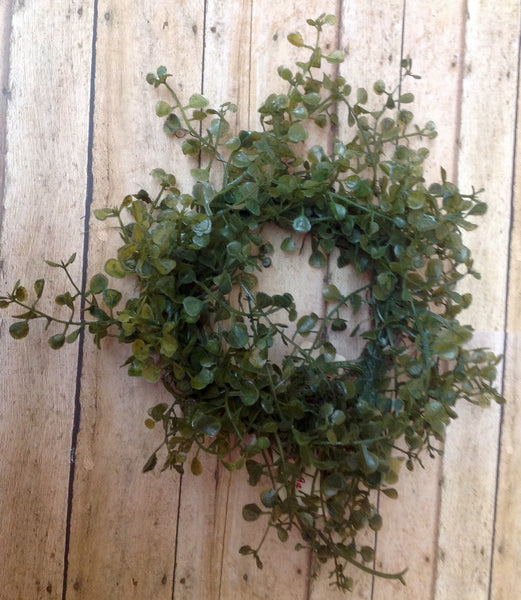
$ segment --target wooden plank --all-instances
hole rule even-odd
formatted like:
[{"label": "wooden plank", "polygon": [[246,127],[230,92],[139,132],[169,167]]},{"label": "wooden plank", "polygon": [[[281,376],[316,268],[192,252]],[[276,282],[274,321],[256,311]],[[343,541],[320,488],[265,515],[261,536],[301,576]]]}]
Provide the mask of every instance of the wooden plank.
[{"label": "wooden plank", "polygon": [[[158,444],[161,433],[149,434],[143,425],[148,407],[171,399],[163,389],[140,380],[129,380],[121,365],[130,353],[130,349],[108,342],[99,353],[88,339],[85,346],[82,385],[82,416],[78,442],[69,561],[68,596],[75,598],[138,598],[171,599],[175,558],[177,505],[180,476],[175,472],[141,474],[142,465]],[[148,173],[154,168],[174,169],[179,160],[184,164],[179,144],[164,135],[161,122],[155,115],[154,106],[161,95],[145,82],[145,74],[166,63],[173,74],[171,81],[176,88],[199,89],[202,49],[203,1],[172,4],[166,0],[150,4],[140,3],[132,9],[117,0],[102,0],[98,4],[95,86],[96,90],[93,159],[93,208],[119,204],[126,194],[155,187]],[[119,241],[109,223],[92,221],[89,248],[89,274],[102,271],[104,262],[114,251]],[[185,169],[176,172],[181,186],[186,185]]]},{"label": "wooden plank", "polygon": [[[481,219],[477,235],[470,234],[465,238],[475,257],[477,269],[483,273],[482,281],[466,281],[462,287],[473,294],[474,302],[465,315],[476,331],[474,344],[487,346],[500,354],[504,348],[504,332],[512,169],[516,94],[519,23],[519,3],[514,0],[504,1],[500,13],[494,1],[468,1],[467,10],[461,128],[461,148],[458,164],[460,188],[465,189],[485,187],[489,208],[486,218]],[[489,571],[491,559],[500,413],[498,406],[483,410],[462,405],[457,409],[460,417],[448,431],[445,455],[440,520],[439,557],[435,599],[440,600],[456,598],[477,600],[489,597]],[[501,106],[495,111],[487,99],[497,99]]]},{"label": "wooden plank", "polygon": [[[8,134],[2,214],[3,224],[0,251],[2,270],[0,288],[11,290],[17,277],[24,279],[31,294],[33,281],[42,274],[59,283],[46,282],[47,300],[41,302],[42,308],[53,310],[52,298],[67,284],[42,262],[44,258],[68,258],[73,248],[81,250],[82,223],[85,195],[87,152],[85,141],[88,129],[89,74],[92,22],[90,2],[65,2],[51,11],[46,3],[4,2],[0,11],[0,27],[6,36],[2,41],[2,51],[7,53],[2,63],[3,102],[7,100],[5,128],[1,135]],[[77,348],[69,347],[56,355],[49,349],[42,324],[32,324],[33,335],[18,343],[11,341],[7,329],[12,322],[3,311],[0,327],[2,410],[0,422],[1,481],[0,504],[2,523],[0,530],[0,587],[3,598],[61,598],[62,589],[71,441],[76,380]],[[77,277],[82,267],[80,251],[72,270]]]},{"label": "wooden plank", "polygon": [[[241,515],[241,507],[250,502],[258,502],[260,488],[249,488],[242,473],[229,479],[227,525],[223,545],[224,551],[220,598],[245,597],[258,599],[279,598],[305,598],[308,592],[309,557],[306,552],[296,552],[292,549],[299,538],[296,531],[285,544],[280,543],[272,529],[263,545],[260,555],[264,563],[263,571],[257,569],[251,557],[237,557],[237,551],[240,546],[248,543],[255,547],[264,534],[265,522],[245,523]],[[251,63],[249,73],[249,92],[247,97],[239,96],[239,110],[241,115],[248,115],[248,119],[240,120],[240,126],[255,129],[259,127],[257,108],[270,93],[285,93],[288,84],[278,77],[276,70],[281,63],[290,66],[307,55],[287,43],[286,36],[297,29],[304,33],[308,27],[305,19],[318,16],[316,1],[297,2],[293,0],[282,5],[276,5],[272,2],[255,0],[252,5],[251,26]],[[294,295],[299,315],[323,309],[321,293],[324,275],[320,270],[310,271],[307,262],[308,254],[304,253],[297,263],[293,257],[286,258],[277,253],[273,256],[273,265],[259,277],[259,289],[271,293],[288,291]],[[331,43],[336,35],[335,29],[331,28],[324,37],[326,43]],[[272,231],[274,246],[279,245],[283,234]],[[323,142],[323,136],[316,141]]]},{"label": "wooden plank", "polygon": [[[464,3],[451,0],[442,0],[435,5],[427,3],[407,3],[404,18],[403,56],[413,59],[413,72],[421,76],[421,80],[408,79],[404,82],[403,91],[415,93],[415,102],[410,107],[417,123],[421,125],[432,119],[437,125],[438,136],[434,141],[423,140],[415,145],[429,147],[430,155],[425,164],[424,175],[428,183],[440,180],[440,165],[445,167],[450,180],[454,180],[457,149],[461,67],[461,50]],[[397,487],[399,499],[391,500],[382,495],[380,499],[380,509],[385,524],[378,536],[378,554],[377,567],[395,572],[407,567],[406,588],[399,583],[375,579],[373,599],[390,598],[400,600],[432,597],[436,570],[439,494],[442,460],[438,457],[434,462],[426,454],[422,457],[425,469],[417,465],[413,472],[402,469]]]},{"label": "wooden plank", "polygon": [[[221,596],[221,575],[223,567],[223,541],[228,518],[242,508],[229,502],[230,473],[210,456],[201,456],[204,472],[198,478],[190,474],[183,478],[178,528],[178,538],[181,542],[177,545],[174,596],[176,600],[199,598],[218,600]],[[184,88],[185,96],[197,91],[202,91],[214,107],[228,101],[236,103],[238,108],[235,118],[230,119],[230,128],[248,127],[251,0],[242,0],[231,3],[209,1],[206,6],[204,37],[205,43],[204,63],[195,67],[202,81],[202,90],[197,84],[191,89]],[[233,549],[231,566],[238,574],[246,559],[238,554],[238,547]],[[246,471],[234,474],[246,486]],[[188,160],[184,159],[183,164],[188,166]]]},{"label": "wooden plank", "polygon": [[[389,0],[376,4],[359,0],[341,4],[340,21],[340,37],[337,43],[347,59],[339,67],[339,72],[354,89],[363,87],[370,91],[376,80],[383,79],[390,87],[398,83],[402,32],[403,4],[402,0]],[[346,595],[331,587],[328,574],[332,567],[328,564],[321,567],[320,577],[312,583],[310,598],[318,600],[341,600]],[[351,597],[355,599],[366,599],[371,597],[373,585],[373,578],[354,567],[347,567],[345,573],[353,578],[354,585]],[[344,334],[331,334],[331,340],[341,355],[352,356],[363,349],[359,340],[353,340]],[[335,268],[335,255],[330,262],[329,281],[345,292],[352,283],[347,281],[352,275],[347,276],[345,270],[340,271]],[[359,536],[358,543],[374,546],[376,539],[375,533],[368,529]],[[350,138],[346,124],[339,127],[339,137]],[[340,107],[341,123],[347,123],[347,115]],[[378,549],[378,559],[386,556],[384,547]],[[378,503],[378,496],[374,494],[374,503]],[[383,570],[389,566],[384,561]]]},{"label": "wooden plank", "polygon": [[[0,30],[1,34],[0,57],[0,197],[3,201],[4,191],[5,162],[7,133],[6,120],[8,100],[10,95],[9,86],[9,72],[10,54],[11,32],[11,24],[12,14],[11,5],[3,2],[0,6]],[[2,221],[0,216],[0,236],[1,234],[1,225]]]},{"label": "wooden plank", "polygon": [[513,214],[511,235],[508,305],[507,338],[505,358],[505,396],[507,401],[503,409],[496,511],[495,540],[491,579],[491,598],[496,600],[521,597],[521,564],[519,558],[521,554],[521,495],[518,483],[521,478],[521,451],[519,445],[519,440],[521,429],[521,403],[519,366],[521,362],[521,316],[519,310],[519,300],[521,293],[521,153],[520,145],[521,135],[521,123],[518,118],[521,105],[519,89],[519,69],[517,75],[517,124],[515,158],[515,178],[513,190]]}]

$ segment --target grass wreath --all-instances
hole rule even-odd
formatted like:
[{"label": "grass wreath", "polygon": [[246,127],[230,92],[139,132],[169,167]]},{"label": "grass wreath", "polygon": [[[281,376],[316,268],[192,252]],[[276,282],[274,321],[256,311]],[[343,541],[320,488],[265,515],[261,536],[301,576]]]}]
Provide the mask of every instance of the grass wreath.
[{"label": "grass wreath", "polygon": [[[165,439],[143,468],[153,470],[161,455],[162,467],[183,472],[188,459],[195,475],[201,473],[200,451],[216,455],[230,471],[246,467],[250,485],[264,484],[258,503],[245,505],[242,514],[248,522],[266,516],[266,533],[273,528],[283,543],[293,527],[301,531],[303,544],[321,562],[333,559],[332,577],[341,589],[351,589],[353,581],[343,570],[349,562],[373,574],[403,580],[403,573],[389,574],[373,571],[374,549],[357,543],[357,533],[366,526],[378,531],[382,523],[371,492],[377,489],[393,499],[401,462],[412,471],[423,449],[435,455],[459,398],[481,405],[503,400],[493,387],[498,357],[484,349],[466,349],[473,329],[458,322],[459,313],[471,303],[471,295],[459,292],[461,279],[478,274],[460,232],[474,228],[468,217],[485,214],[486,206],[476,193],[462,194],[441,169],[441,182],[426,185],[422,170],[429,151],[413,142],[436,137],[435,124],[413,125],[413,114],[403,106],[414,100],[412,93],[401,93],[402,79],[413,76],[411,60],[403,60],[400,84],[390,91],[382,81],[375,82],[371,101],[365,89],[353,90],[342,76],[329,76],[319,71],[323,60],[336,65],[344,60],[340,51],[323,54],[319,44],[321,28],[336,21],[328,14],[307,22],[316,30],[316,43],[308,46],[299,32],[288,36],[289,42],[310,52],[307,62],[298,62],[296,72],[282,65],[277,71],[289,87],[286,94],[270,94],[259,110],[261,129],[230,134],[227,116],[237,108],[229,102],[213,109],[201,94],[193,94],[185,105],[168,83],[169,74],[163,66],[146,76],[149,84],[167,89],[169,100],[156,103],[166,133],[181,138],[184,154],[208,161],[191,172],[197,180],[190,195],[179,192],[174,175],[157,168],[152,173],[160,188],[154,198],[144,190],[126,197],[119,207],[94,211],[98,219],[116,218],[123,244],[85,291],[76,286],[55,298],[58,305],[70,307],[70,319],[54,318],[36,308],[44,287],[43,278],[34,282],[35,300],[29,305],[26,290],[18,281],[11,293],[0,297],[0,306],[19,305],[26,310],[9,329],[14,338],[26,337],[31,319],[43,318],[64,328],[48,340],[53,349],[74,341],[86,326],[97,344],[109,334],[133,348],[127,362],[129,375],[164,384],[174,400],[151,407],[146,426],[162,425]],[[283,232],[280,249],[291,257],[305,247],[311,269],[333,268],[351,278],[349,268],[361,277],[359,286],[346,294],[333,284],[324,285],[322,305],[299,315],[291,292],[269,293],[259,287],[257,275],[267,273],[279,252],[273,243],[273,225]],[[117,311],[123,293],[110,287],[107,275],[117,279],[131,276],[137,280],[139,294]],[[364,338],[362,354],[350,359],[340,356],[333,342],[340,334]],[[333,134],[330,149],[308,143],[320,128]],[[243,545],[239,553],[253,556],[261,568],[260,549],[265,535],[258,546]],[[74,320],[76,301],[92,317]],[[48,265],[67,271],[75,255],[67,261]],[[354,328],[351,315],[362,314]]]}]

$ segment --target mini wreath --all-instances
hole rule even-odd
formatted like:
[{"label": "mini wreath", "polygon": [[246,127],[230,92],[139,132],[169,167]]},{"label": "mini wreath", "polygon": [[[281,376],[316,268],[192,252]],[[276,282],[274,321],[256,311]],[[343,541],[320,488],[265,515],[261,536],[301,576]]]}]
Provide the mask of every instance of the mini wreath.
[{"label": "mini wreath", "polygon": [[[212,110],[203,95],[193,94],[185,106],[168,83],[169,74],[163,66],[146,77],[151,86],[167,88],[170,102],[159,101],[156,108],[167,134],[182,138],[183,154],[209,160],[191,173],[197,180],[191,195],[180,193],[174,176],[156,168],[152,173],[161,187],[154,199],[145,191],[126,197],[120,207],[94,211],[97,219],[117,218],[123,243],[104,269],[112,278],[136,277],[140,295],[127,301],[123,310],[113,312],[123,297],[102,274],[94,275],[86,292],[64,292],[55,301],[74,310],[75,299],[80,298],[93,320],[61,322],[35,309],[43,289],[43,279],[35,282],[36,302],[26,305],[27,291],[17,283],[11,295],[0,297],[1,307],[15,303],[28,309],[10,329],[15,339],[27,335],[30,319],[40,317],[65,323],[64,330],[48,340],[53,349],[75,340],[86,325],[97,343],[116,329],[119,342],[132,344],[132,354],[127,361],[129,375],[162,382],[174,400],[151,407],[147,427],[163,424],[164,440],[143,468],[153,470],[163,449],[163,469],[174,468],[182,474],[189,456],[192,474],[201,473],[200,450],[217,456],[232,472],[246,466],[250,485],[262,484],[259,502],[246,505],[241,513],[248,522],[266,516],[266,532],[257,546],[244,545],[239,553],[252,556],[262,568],[259,551],[270,528],[283,543],[296,528],[303,539],[295,548],[312,550],[317,564],[333,560],[332,576],[340,589],[351,589],[353,582],[344,569],[349,563],[374,574],[403,581],[403,573],[387,574],[373,570],[374,549],[357,543],[357,533],[366,526],[378,531],[383,523],[375,504],[374,490],[394,499],[400,464],[412,471],[423,449],[434,455],[460,398],[482,406],[502,399],[493,386],[498,357],[484,349],[466,349],[473,330],[456,319],[472,298],[455,290],[466,275],[478,276],[460,232],[476,227],[467,218],[485,213],[486,206],[475,193],[462,194],[441,169],[441,182],[427,186],[422,171],[429,150],[412,142],[437,136],[432,122],[420,127],[413,124],[413,114],[402,107],[414,100],[412,93],[401,93],[404,79],[413,77],[410,60],[403,60],[400,84],[390,92],[382,81],[375,82],[371,101],[365,89],[352,90],[343,77],[316,73],[324,60],[334,65],[343,61],[341,51],[323,54],[318,43],[323,26],[336,23],[330,14],[307,22],[318,31],[316,46],[306,45],[298,32],[287,37],[293,45],[310,49],[309,61],[297,63],[296,73],[282,65],[277,72],[288,85],[287,94],[270,94],[259,110],[262,129],[230,135],[227,117],[237,109],[231,102]],[[269,294],[259,288],[257,274],[268,273],[275,254],[270,232],[275,225],[284,232],[280,250],[297,260],[300,249],[306,246],[310,269],[335,269],[339,275],[363,277],[359,288],[347,294],[331,283],[323,288],[323,306],[299,315],[291,292]],[[362,337],[366,345],[358,357],[348,360],[338,354],[333,341],[344,336]],[[309,135],[324,129],[334,135],[330,151],[308,142]],[[353,329],[348,315],[366,315]],[[74,256],[66,262],[47,264],[67,270]],[[221,186],[211,184],[220,165]]]}]

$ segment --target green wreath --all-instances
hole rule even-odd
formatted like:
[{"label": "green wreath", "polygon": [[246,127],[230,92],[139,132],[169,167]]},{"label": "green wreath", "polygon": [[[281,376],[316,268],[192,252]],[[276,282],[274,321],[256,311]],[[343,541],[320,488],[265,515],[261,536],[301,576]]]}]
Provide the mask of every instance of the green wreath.
[{"label": "green wreath", "polygon": [[[474,228],[467,218],[484,214],[486,206],[475,193],[464,194],[441,173],[441,183],[425,184],[422,167],[429,151],[412,143],[437,136],[432,122],[418,128],[406,106],[414,95],[400,92],[404,79],[413,76],[410,60],[403,60],[400,84],[390,92],[382,81],[375,82],[371,101],[365,89],[352,90],[343,77],[331,77],[319,71],[322,61],[335,64],[344,61],[340,51],[323,54],[318,43],[323,25],[335,23],[331,15],[308,21],[317,31],[317,44],[307,46],[299,32],[287,37],[293,45],[310,49],[309,61],[297,63],[297,71],[279,66],[278,75],[289,84],[287,94],[271,94],[259,109],[262,129],[230,135],[227,116],[237,109],[230,102],[212,110],[203,96],[194,93],[185,106],[171,87],[164,66],[146,77],[151,85],[168,89],[169,101],[159,101],[156,108],[167,133],[182,139],[183,153],[208,162],[191,171],[197,181],[191,194],[180,193],[174,176],[156,168],[152,173],[160,185],[155,198],[143,191],[125,198],[120,207],[94,211],[98,219],[116,218],[123,244],[104,269],[112,278],[137,278],[139,293],[116,312],[122,296],[102,273],[93,277],[87,290],[74,289],[57,296],[56,303],[71,308],[70,318],[60,320],[36,309],[45,281],[35,281],[36,300],[28,305],[26,289],[17,283],[10,294],[0,297],[0,306],[21,305],[26,310],[9,329],[14,338],[26,337],[30,320],[42,317],[64,326],[48,340],[53,349],[74,341],[86,326],[97,344],[108,334],[133,347],[127,362],[129,375],[164,384],[174,401],[152,407],[145,425],[164,427],[164,442],[145,464],[144,471],[153,469],[161,456],[162,466],[183,473],[188,459],[194,474],[201,473],[200,450],[217,456],[230,471],[246,467],[250,485],[262,484],[259,503],[246,505],[241,513],[248,522],[264,517],[283,543],[294,527],[303,535],[297,547],[310,549],[320,563],[333,559],[332,575],[340,589],[350,589],[353,581],[343,572],[347,562],[382,576],[403,580],[403,574],[376,573],[372,568],[374,549],[357,544],[357,533],[366,526],[378,531],[383,522],[373,501],[373,489],[393,498],[402,460],[411,471],[424,449],[434,455],[460,398],[481,405],[503,400],[493,386],[498,357],[484,349],[466,349],[473,331],[456,318],[471,302],[471,296],[457,291],[465,275],[478,276],[460,231]],[[268,272],[277,253],[267,232],[275,226],[284,232],[280,250],[295,258],[306,242],[310,269],[325,269],[328,265],[349,277],[348,266],[364,278],[359,288],[347,294],[331,283],[323,288],[324,305],[298,315],[291,292],[269,294],[258,287],[256,274]],[[340,357],[331,339],[339,334],[363,337],[365,348],[354,360]],[[308,142],[318,128],[333,133],[330,150]],[[243,546],[240,554],[251,554],[262,567],[259,551],[265,536],[257,547]],[[73,320],[76,300],[92,319]],[[346,312],[367,315],[353,328]],[[67,272],[74,257],[63,263],[47,263]]]}]

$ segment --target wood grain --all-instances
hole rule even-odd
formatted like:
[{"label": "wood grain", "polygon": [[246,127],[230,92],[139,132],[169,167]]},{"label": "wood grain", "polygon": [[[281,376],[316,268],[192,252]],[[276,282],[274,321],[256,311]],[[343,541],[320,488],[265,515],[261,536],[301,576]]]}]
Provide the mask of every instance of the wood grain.
[{"label": "wood grain", "polygon": [[510,74],[517,81],[517,123],[514,171],[514,185],[512,189],[512,204],[513,214],[511,219],[507,317],[504,375],[506,404],[503,408],[502,419],[500,456],[497,489],[496,517],[492,567],[490,597],[495,600],[515,598],[521,595],[521,564],[519,560],[521,553],[521,495],[518,483],[521,477],[521,452],[519,441],[521,434],[521,405],[520,382],[521,346],[521,314],[519,308],[521,293],[521,153],[520,143],[521,136],[519,84],[519,63],[516,71]]},{"label": "wood grain", "polygon": [[[82,385],[82,416],[79,434],[69,561],[68,593],[71,598],[139,598],[170,599],[175,562],[177,505],[180,476],[175,472],[141,474],[142,467],[161,439],[161,433],[151,434],[143,425],[148,407],[170,399],[162,388],[137,379],[128,379],[122,365],[131,350],[108,341],[99,353],[89,339],[85,346]],[[174,9],[168,1],[140,5],[131,11],[120,2],[107,0],[98,3],[95,84],[96,95],[93,138],[93,209],[119,204],[127,193],[135,193],[141,188],[151,189],[155,186],[148,174],[155,167],[172,168],[183,158],[178,145],[163,134],[161,120],[155,116],[154,106],[160,95],[145,82],[145,74],[163,64],[168,65],[174,85],[183,90],[199,89],[200,75],[191,66],[202,59],[203,2],[186,3]],[[114,251],[119,240],[108,221],[101,223],[91,219],[89,247],[89,275],[102,271],[106,260]],[[181,185],[187,185],[189,178],[183,169],[176,172]],[[129,281],[128,294],[136,292]]]},{"label": "wood grain", "polygon": [[[183,478],[178,529],[178,538],[180,542],[177,547],[174,595],[177,600],[196,598],[221,599],[221,582],[226,550],[224,546],[225,531],[231,519],[241,520],[241,505],[235,504],[229,498],[230,477],[239,478],[245,486],[244,472],[232,474],[208,455],[203,461],[203,473],[200,477],[187,476]],[[238,108],[235,118],[230,119],[231,128],[248,127],[249,117],[249,82],[251,37],[250,33],[251,5],[252,0],[246,0],[226,4],[215,1],[207,2],[204,35],[205,49],[204,60],[198,68],[203,92],[213,107],[227,101],[235,102]],[[244,563],[251,560],[238,554],[238,546],[229,549],[228,566],[240,576]],[[197,86],[185,93],[199,90]]]},{"label": "wood grain", "polygon": [[[246,597],[262,600],[274,597],[304,599],[308,592],[309,556],[305,551],[294,553],[293,546],[300,540],[296,531],[284,545],[277,538],[273,530],[269,533],[260,554],[265,566],[261,572],[250,557],[241,557],[237,564],[237,549],[244,544],[251,544],[254,548],[262,537],[266,525],[263,520],[253,524],[244,522],[240,514],[240,508],[250,502],[259,502],[260,489],[248,487],[240,473],[230,479],[228,491],[228,508],[221,585],[221,598]],[[295,61],[303,58],[303,52],[287,43],[286,36],[297,29],[302,29],[304,34],[307,25],[303,25],[307,17],[316,15],[316,3],[291,1],[280,5],[269,2],[256,0],[252,5],[251,24],[251,63],[248,82],[249,88],[247,99],[241,95],[239,113],[248,115],[248,120],[241,120],[240,126],[257,128],[259,124],[257,110],[263,100],[271,93],[285,93],[288,84],[278,77],[276,69],[279,64],[293,65]],[[278,251],[273,258],[273,265],[259,276],[259,288],[269,293],[288,291],[294,295],[299,315],[323,310],[321,291],[324,275],[323,271],[310,269],[307,263],[308,254],[304,251],[300,258],[286,258]],[[280,245],[283,238],[281,232],[272,231],[274,246]],[[336,34],[334,30],[329,36]]]},{"label": "wood grain", "polygon": [[[340,28],[338,43],[346,58],[345,62],[339,65],[339,74],[345,77],[354,90],[361,87],[366,88],[370,96],[374,82],[382,78],[390,89],[398,83],[401,52],[403,9],[403,0],[388,0],[377,4],[360,1],[342,3],[339,16]],[[331,566],[327,564],[321,567],[321,575],[312,585],[311,600],[326,598],[333,600],[341,600],[345,595],[329,585],[331,581],[328,576]],[[358,599],[366,599],[372,597],[374,583],[373,578],[354,567],[348,567],[345,572],[354,579],[354,586],[351,597]],[[330,339],[340,353],[347,356],[359,353],[363,348],[360,339],[353,340],[344,334],[332,334]],[[341,289],[347,289],[347,282],[352,276],[347,268],[340,270],[335,267],[336,253],[331,258],[329,268],[329,281]],[[339,138],[349,140],[351,136],[347,127],[347,114],[343,108],[339,107],[341,122],[339,129]],[[376,534],[368,529],[359,536],[358,544],[376,545]],[[378,548],[378,560],[384,563],[377,566],[387,571],[391,565],[387,564],[385,544]],[[378,495],[374,494],[374,504],[378,504]],[[403,564],[397,569],[402,570]]]},{"label": "wood grain", "polygon": [[[9,52],[1,64],[7,107],[5,125],[7,139],[0,253],[2,267],[0,287],[11,289],[18,277],[22,277],[31,295],[33,281],[40,275],[58,280],[57,285],[46,282],[51,299],[66,282],[43,263],[43,258],[66,259],[76,249],[80,250],[85,196],[87,149],[84,142],[88,128],[90,41],[92,34],[92,14],[86,2],[63,2],[59,10],[49,11],[44,2],[32,7],[14,1],[0,12],[3,19],[13,18],[2,29],[9,34],[2,50]],[[0,510],[3,518],[0,533],[0,593],[5,599],[32,598],[60,599],[62,591],[69,475],[78,348],[71,347],[54,354],[47,345],[47,336],[40,324],[33,324],[33,336],[13,346],[8,334],[11,319],[3,318],[0,327],[2,366],[0,373],[1,402],[0,435]],[[80,251],[72,270],[77,277],[81,268]]]},{"label": "wood grain", "polygon": [[[413,60],[413,72],[421,76],[421,80],[407,79],[403,85],[403,91],[415,93],[415,102],[411,107],[417,123],[421,125],[430,120],[435,121],[439,136],[433,141],[426,140],[417,141],[415,145],[429,147],[430,155],[425,164],[424,176],[428,184],[440,180],[440,165],[444,166],[450,178],[454,178],[457,150],[461,70],[461,35],[457,35],[464,27],[464,3],[447,0],[434,5],[426,3],[407,3],[404,18],[403,56]],[[380,506],[385,525],[378,535],[379,559],[376,566],[394,571],[407,567],[406,587],[398,583],[375,579],[374,598],[400,600],[432,597],[436,571],[439,497],[442,461],[438,456],[434,461],[425,453],[422,457],[424,468],[417,465],[412,473],[403,467],[397,487],[399,495],[398,500],[391,500],[381,495]],[[447,22],[454,24],[450,29],[444,26]]]},{"label": "wood grain", "polygon": [[[88,338],[79,357],[77,345],[51,352],[43,328],[34,322],[29,338],[14,343],[7,332],[13,318],[0,314],[0,515],[0,598],[7,600],[79,599],[230,600],[234,599],[359,600],[513,600],[521,595],[521,527],[519,476],[521,323],[518,307],[521,292],[520,181],[519,120],[519,41],[521,10],[518,0],[441,0],[429,3],[400,0],[364,1],[189,0],[124,3],[117,0],[0,1],[0,291],[10,288],[19,276],[30,288],[40,274],[47,278],[45,307],[53,308],[53,299],[66,285],[41,259],[65,259],[78,252],[72,271],[78,279],[98,273],[119,242],[108,221],[101,223],[86,215],[86,204],[95,208],[119,204],[123,196],[154,185],[148,174],[155,167],[174,171],[183,190],[191,191],[190,161],[180,153],[179,141],[165,137],[153,107],[163,95],[146,84],[144,75],[165,63],[182,98],[201,90],[215,105],[230,99],[239,105],[233,127],[256,128],[258,103],[271,91],[285,90],[275,71],[278,64],[292,65],[303,53],[286,42],[288,32],[307,29],[305,19],[326,12],[338,14],[339,27],[328,28],[324,43],[344,50],[348,59],[338,70],[354,85],[372,87],[375,77],[396,83],[401,55],[409,55],[422,79],[406,88],[417,96],[413,110],[419,121],[434,119],[441,133],[431,148],[430,164],[442,165],[463,190],[483,186],[490,210],[479,222],[478,233],[466,237],[484,279],[465,283],[475,301],[464,317],[476,330],[475,341],[506,355],[502,368],[508,405],[485,410],[459,406],[460,418],[449,429],[443,462],[428,462],[426,471],[402,474],[398,501],[377,500],[386,524],[377,537],[377,567],[390,571],[408,565],[407,587],[352,572],[357,584],[348,597],[330,588],[326,569],[311,583],[309,555],[292,551],[298,535],[284,544],[270,537],[263,548],[264,570],[236,552],[243,543],[255,544],[262,534],[262,525],[242,521],[241,505],[258,500],[259,489],[249,487],[243,472],[232,474],[205,457],[202,477],[167,472],[142,474],[140,469],[162,436],[142,426],[149,406],[170,398],[160,387],[129,379],[120,367],[129,351],[108,341],[99,352]],[[325,274],[302,265],[285,277],[280,265],[266,272],[261,286],[292,285],[301,311],[323,309],[321,295]],[[329,265],[329,281],[341,285],[344,276]],[[357,352],[342,339],[334,339],[340,350]],[[77,440],[75,463],[71,465],[71,448]],[[427,178],[439,178],[435,168]]]},{"label": "wood grain", "polygon": [[[466,242],[472,250],[478,270],[485,274],[482,280],[465,280],[463,287],[473,294],[473,304],[464,315],[477,331],[472,344],[489,347],[497,353],[503,353],[506,299],[514,138],[514,127],[517,86],[516,80],[519,36],[519,3],[514,1],[504,1],[500,15],[494,2],[468,2],[466,20],[463,91],[461,106],[461,146],[458,163],[458,183],[461,189],[485,188],[484,196],[490,205],[487,215],[481,219],[478,233],[466,235]],[[485,411],[461,404],[458,410],[460,418],[449,428],[443,466],[444,471],[441,502],[438,573],[435,600],[456,598],[477,600],[489,598],[489,576],[493,538],[500,410],[496,405]]]}]

